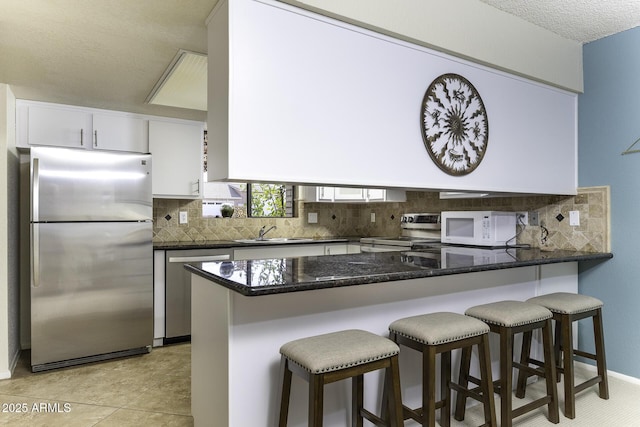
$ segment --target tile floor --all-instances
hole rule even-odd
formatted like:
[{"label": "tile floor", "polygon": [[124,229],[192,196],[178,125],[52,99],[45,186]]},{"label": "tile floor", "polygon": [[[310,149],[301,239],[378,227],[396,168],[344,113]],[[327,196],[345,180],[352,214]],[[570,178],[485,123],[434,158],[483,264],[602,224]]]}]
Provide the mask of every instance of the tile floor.
[{"label": "tile floor", "polygon": [[12,379],[0,380],[0,426],[56,427],[161,426],[174,427],[193,426],[193,420],[190,414],[190,343],[154,348],[150,354],[38,373],[30,373],[28,352],[23,352]]}]

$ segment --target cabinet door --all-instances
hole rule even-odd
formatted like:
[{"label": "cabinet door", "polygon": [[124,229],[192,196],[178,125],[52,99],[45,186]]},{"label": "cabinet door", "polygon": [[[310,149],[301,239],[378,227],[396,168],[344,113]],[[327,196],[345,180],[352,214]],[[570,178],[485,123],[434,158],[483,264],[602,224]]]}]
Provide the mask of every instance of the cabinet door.
[{"label": "cabinet door", "polygon": [[336,187],[334,197],[335,195],[335,201],[365,201],[365,193],[364,189],[360,188],[350,188]]},{"label": "cabinet door", "polygon": [[197,122],[187,123],[149,120],[149,148],[152,155],[152,191],[154,196],[172,198],[199,198],[201,194],[201,182],[203,174],[203,125]]},{"label": "cabinet door", "polygon": [[276,246],[272,245],[268,247],[254,247],[243,249],[234,249],[234,260],[262,259],[291,257],[308,256],[319,256],[325,254],[325,246],[321,244],[310,244],[308,245],[286,245]]},{"label": "cabinet door", "polygon": [[370,201],[385,201],[386,199],[386,191],[383,189],[366,189],[367,196],[367,200]]},{"label": "cabinet door", "polygon": [[147,121],[141,118],[124,115],[106,114],[97,113],[93,115],[93,128],[92,143],[94,149],[121,151],[145,153],[149,152]]},{"label": "cabinet door", "polygon": [[37,145],[67,147],[81,148],[90,146],[91,142],[91,114],[83,111],[66,108],[56,108],[48,106],[35,106],[28,106],[27,140],[29,145]]},{"label": "cabinet door", "polygon": [[334,188],[332,187],[317,187],[317,201],[333,201],[334,197]]}]

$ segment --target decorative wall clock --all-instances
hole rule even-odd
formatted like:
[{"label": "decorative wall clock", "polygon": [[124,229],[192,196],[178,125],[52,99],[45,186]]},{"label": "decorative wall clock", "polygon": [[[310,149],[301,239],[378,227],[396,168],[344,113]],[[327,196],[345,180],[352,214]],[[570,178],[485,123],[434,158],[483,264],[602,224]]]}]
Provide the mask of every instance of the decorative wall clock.
[{"label": "decorative wall clock", "polygon": [[434,80],[429,86],[424,96],[421,111],[421,127],[424,144],[432,159],[440,169],[451,175],[460,176],[471,173],[480,163],[484,156],[488,141],[488,117],[482,99],[473,85],[465,78],[456,74],[443,74]]}]

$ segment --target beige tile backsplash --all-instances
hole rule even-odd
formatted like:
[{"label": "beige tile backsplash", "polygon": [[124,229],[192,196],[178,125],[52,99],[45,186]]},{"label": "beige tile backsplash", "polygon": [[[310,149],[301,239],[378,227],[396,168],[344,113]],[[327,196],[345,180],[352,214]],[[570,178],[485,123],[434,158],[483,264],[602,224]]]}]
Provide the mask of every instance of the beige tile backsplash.
[{"label": "beige tile backsplash", "polygon": [[[154,199],[154,242],[224,240],[256,237],[262,225],[277,225],[276,229],[268,234],[272,237],[340,237],[397,236],[401,234],[400,219],[401,213],[439,212],[446,210],[479,210],[538,211],[541,226],[526,226],[518,236],[517,242],[548,250],[563,249],[595,252],[610,251],[609,225],[610,211],[609,186],[579,188],[577,196],[532,196],[473,199],[440,200],[438,192],[407,191],[407,202],[377,203],[321,203],[297,202],[298,216],[294,218],[242,218],[243,212],[235,212],[233,218],[203,218],[201,200]],[[569,211],[580,211],[580,226],[569,226]],[[179,211],[188,211],[188,225],[178,224]],[[318,214],[318,224],[307,224],[307,215],[310,211]],[[565,218],[561,222],[556,219],[559,213]],[[375,213],[375,223],[371,223],[371,213]]]}]

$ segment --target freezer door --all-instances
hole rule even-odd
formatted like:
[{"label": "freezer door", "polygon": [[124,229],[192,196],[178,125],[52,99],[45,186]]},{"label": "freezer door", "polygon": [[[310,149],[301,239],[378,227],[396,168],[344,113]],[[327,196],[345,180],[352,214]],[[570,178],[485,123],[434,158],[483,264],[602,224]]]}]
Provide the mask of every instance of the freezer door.
[{"label": "freezer door", "polygon": [[152,218],[151,156],[146,154],[121,153],[45,147],[33,147],[31,151],[31,220],[35,222],[64,221],[114,221],[147,220]]},{"label": "freezer door", "polygon": [[33,233],[31,295],[31,350],[32,366],[150,346],[153,340],[152,223],[52,223],[48,224],[31,224]]}]

